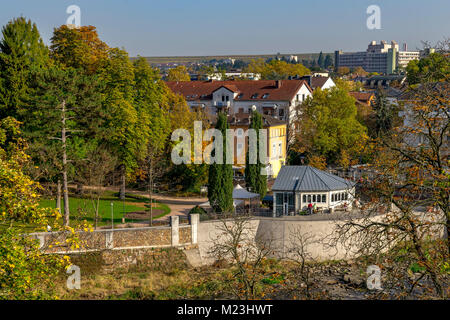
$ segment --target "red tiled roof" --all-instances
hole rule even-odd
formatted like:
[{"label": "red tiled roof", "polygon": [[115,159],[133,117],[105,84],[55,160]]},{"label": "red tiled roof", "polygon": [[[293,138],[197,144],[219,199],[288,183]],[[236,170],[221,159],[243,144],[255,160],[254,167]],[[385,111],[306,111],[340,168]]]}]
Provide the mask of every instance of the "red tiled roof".
[{"label": "red tiled roof", "polygon": [[368,92],[349,92],[349,94],[355,98],[357,100],[368,103],[370,100],[370,99],[374,97],[374,93]]},{"label": "red tiled roof", "polygon": [[[271,101],[275,100],[280,101],[291,101],[303,84],[311,91],[312,91],[306,81],[302,80],[280,80],[281,87],[277,87],[276,81],[268,80],[260,80],[256,81],[252,80],[234,80],[232,81],[186,81],[182,82],[170,81],[166,82],[169,88],[175,93],[183,95],[188,101],[205,100],[211,100],[213,92],[222,87],[224,87],[233,92],[238,93],[238,95],[234,100],[240,100],[263,101],[267,100]],[[262,98],[264,94],[270,94],[264,99]],[[256,94],[257,94],[257,98],[251,98]]]},{"label": "red tiled roof", "polygon": [[322,87],[326,82],[329,78],[330,77],[326,77],[318,76],[316,77],[311,77],[311,87],[314,89],[318,87],[322,88]]}]

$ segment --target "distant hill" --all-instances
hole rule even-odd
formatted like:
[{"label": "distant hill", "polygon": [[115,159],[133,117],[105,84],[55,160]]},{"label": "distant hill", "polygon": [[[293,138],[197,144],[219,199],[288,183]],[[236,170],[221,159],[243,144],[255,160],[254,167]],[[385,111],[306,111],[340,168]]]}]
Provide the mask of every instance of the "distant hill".
[{"label": "distant hill", "polygon": [[[214,59],[221,60],[230,58],[247,62],[250,62],[250,60],[260,58],[266,59],[271,58],[275,58],[278,54],[270,54],[266,55],[229,55],[207,56],[179,56],[157,57],[143,57],[151,64],[174,63],[193,63],[198,62],[209,61]],[[288,56],[293,55],[298,57],[299,63],[303,60],[308,60],[317,59],[320,53],[301,53],[285,54],[281,53],[277,56]],[[328,54],[334,57],[334,53],[327,53],[323,53],[325,57]],[[137,59],[135,57],[130,59]]]}]

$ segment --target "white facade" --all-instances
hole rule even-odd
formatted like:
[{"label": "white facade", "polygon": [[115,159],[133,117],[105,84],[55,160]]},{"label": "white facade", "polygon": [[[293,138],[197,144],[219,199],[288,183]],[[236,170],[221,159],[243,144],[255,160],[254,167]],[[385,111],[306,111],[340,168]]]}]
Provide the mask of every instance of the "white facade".
[{"label": "white facade", "polygon": [[322,90],[329,89],[330,89],[336,86],[334,82],[330,76],[327,80],[321,87]]},{"label": "white facade", "polygon": [[251,112],[254,105],[257,112],[273,116],[273,117],[287,122],[293,118],[295,114],[295,108],[307,98],[313,96],[307,85],[303,84],[296,93],[292,100],[270,100],[270,93],[266,100],[241,100],[235,99],[240,95],[225,87],[221,87],[213,92],[212,96],[212,100],[187,101],[190,107],[198,108],[202,108],[213,115],[223,108],[227,108],[230,115],[238,113],[243,114]]},{"label": "white facade", "polygon": [[397,66],[402,68],[406,68],[406,67],[410,61],[415,60],[419,60],[420,58],[420,52],[418,51],[399,51],[397,55]]},{"label": "white facade", "polygon": [[288,192],[274,191],[274,200],[273,209],[274,215],[284,214],[285,215],[291,212],[307,211],[309,204],[315,205],[317,208],[328,209],[346,208],[351,209],[355,196],[355,188],[347,189],[330,191],[292,192]]}]

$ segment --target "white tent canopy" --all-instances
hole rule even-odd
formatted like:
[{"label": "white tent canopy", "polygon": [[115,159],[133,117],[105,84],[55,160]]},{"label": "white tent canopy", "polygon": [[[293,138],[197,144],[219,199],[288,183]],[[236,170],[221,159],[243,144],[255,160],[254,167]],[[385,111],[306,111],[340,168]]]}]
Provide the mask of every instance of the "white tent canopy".
[{"label": "white tent canopy", "polygon": [[233,191],[233,199],[252,199],[260,196],[258,195],[260,194],[250,192],[243,188],[238,184],[236,186]]},{"label": "white tent canopy", "polygon": [[[238,206],[243,205],[245,200],[250,200],[255,198],[259,198],[259,194],[250,192],[243,188],[238,184],[234,189],[233,192],[233,203],[234,207]],[[199,207],[210,207],[210,203],[209,201],[199,205]]]}]

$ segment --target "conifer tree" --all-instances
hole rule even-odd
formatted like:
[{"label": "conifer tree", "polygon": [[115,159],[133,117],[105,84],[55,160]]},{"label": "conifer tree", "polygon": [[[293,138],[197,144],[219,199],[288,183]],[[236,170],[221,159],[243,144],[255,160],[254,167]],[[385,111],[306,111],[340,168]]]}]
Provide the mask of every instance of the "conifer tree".
[{"label": "conifer tree", "polygon": [[[228,129],[227,115],[224,113],[219,113],[216,128],[222,132],[223,144],[223,164],[214,163],[209,166],[208,196],[210,204],[214,211],[222,213],[229,212],[233,209],[233,200],[232,196],[233,190],[233,173],[231,164],[226,164],[226,152],[227,148],[226,139],[226,129]],[[217,153],[217,150],[213,151]]]},{"label": "conifer tree", "polygon": [[257,138],[256,140],[257,148],[256,147],[257,153],[257,164],[249,164],[250,160],[249,153],[250,148],[247,149],[246,157],[245,178],[247,188],[251,191],[260,194],[260,199],[264,198],[267,192],[267,175],[260,174],[265,165],[260,157],[260,139],[261,139],[259,130],[263,128],[262,121],[262,117],[260,113],[253,111],[251,117],[250,129],[255,129]]}]

